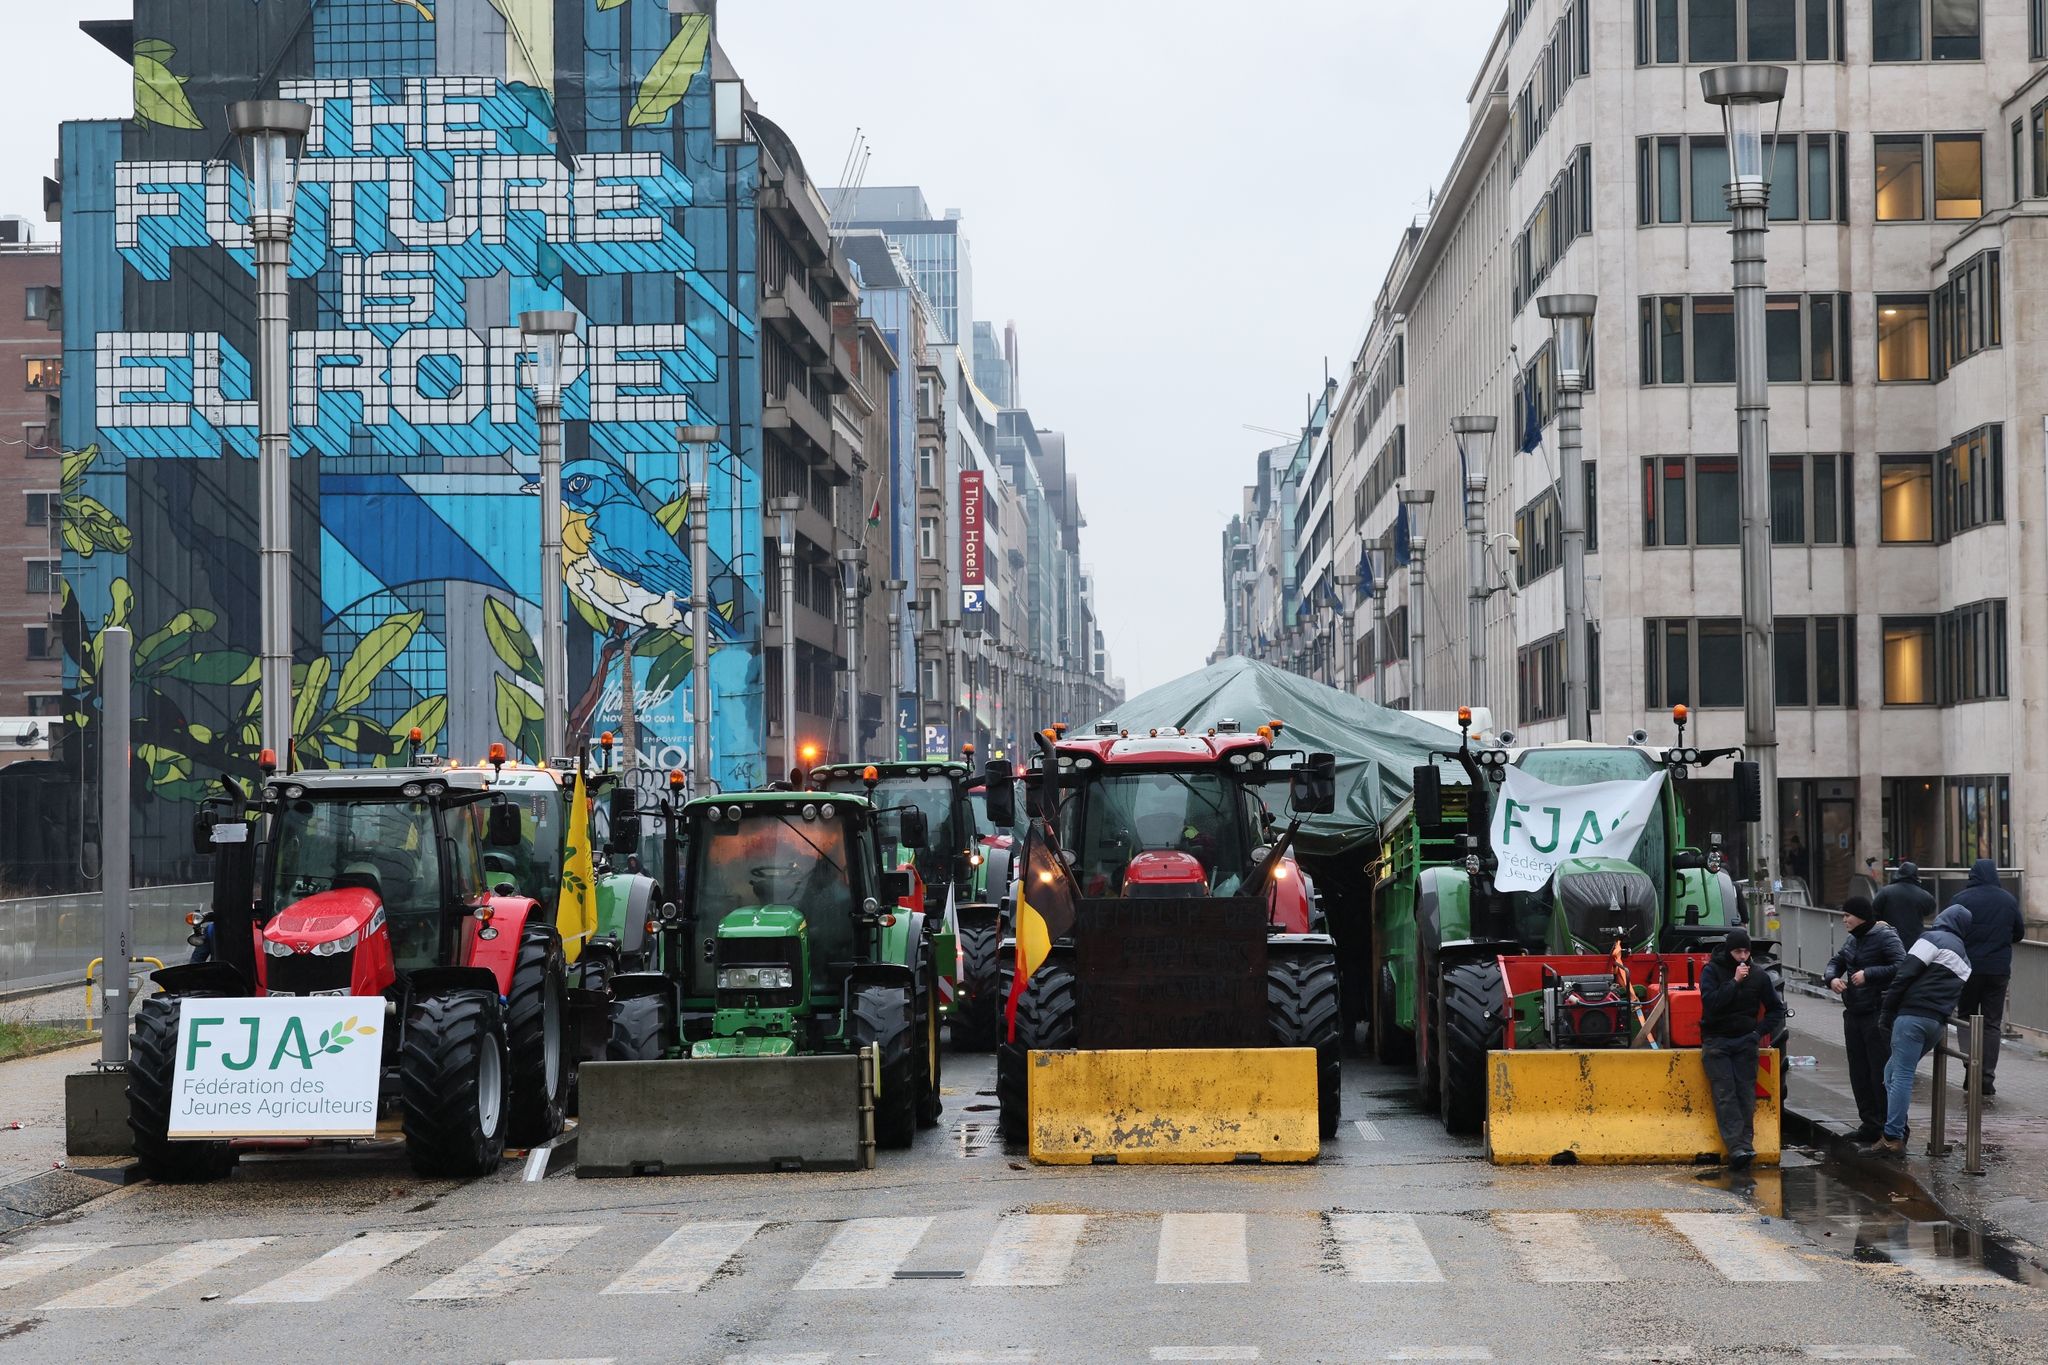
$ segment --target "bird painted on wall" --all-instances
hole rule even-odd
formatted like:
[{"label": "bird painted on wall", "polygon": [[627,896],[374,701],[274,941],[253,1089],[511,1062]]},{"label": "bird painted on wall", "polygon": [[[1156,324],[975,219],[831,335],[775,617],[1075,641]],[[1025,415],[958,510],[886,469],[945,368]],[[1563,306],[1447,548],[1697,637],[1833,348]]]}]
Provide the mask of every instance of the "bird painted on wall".
[{"label": "bird painted on wall", "polygon": [[[599,613],[629,630],[649,627],[674,630],[685,627],[690,589],[690,567],[687,555],[644,504],[624,469],[603,460],[583,459],[570,462],[563,470],[563,550],[565,583],[571,593]],[[728,624],[714,612],[714,630]]]}]

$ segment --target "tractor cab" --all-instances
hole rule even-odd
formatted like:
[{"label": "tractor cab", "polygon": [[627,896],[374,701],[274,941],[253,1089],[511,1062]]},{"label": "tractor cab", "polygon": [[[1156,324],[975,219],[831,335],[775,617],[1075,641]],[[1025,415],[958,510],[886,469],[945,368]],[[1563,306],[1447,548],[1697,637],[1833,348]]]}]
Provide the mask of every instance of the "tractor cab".
[{"label": "tractor cab", "polygon": [[[974,871],[976,823],[967,788],[975,775],[967,762],[935,760],[927,762],[833,765],[812,769],[809,782],[820,791],[870,795],[878,813],[878,830],[885,857],[893,867],[910,862],[925,886],[925,912],[937,918],[945,914],[949,892],[957,905],[970,899]],[[928,839],[914,850],[901,836],[901,813],[912,809],[922,814]],[[864,773],[872,767],[876,778],[871,789]]]}]

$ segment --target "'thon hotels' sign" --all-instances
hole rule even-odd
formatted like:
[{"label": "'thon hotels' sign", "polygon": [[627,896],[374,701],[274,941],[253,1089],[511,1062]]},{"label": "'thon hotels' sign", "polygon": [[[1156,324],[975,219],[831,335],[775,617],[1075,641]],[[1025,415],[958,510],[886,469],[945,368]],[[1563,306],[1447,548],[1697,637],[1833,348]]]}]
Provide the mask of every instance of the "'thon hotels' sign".
[{"label": "'thon hotels' sign", "polygon": [[984,475],[978,471],[963,471],[960,477],[961,540],[961,567],[963,587],[970,590],[983,587],[986,583],[984,553]]}]

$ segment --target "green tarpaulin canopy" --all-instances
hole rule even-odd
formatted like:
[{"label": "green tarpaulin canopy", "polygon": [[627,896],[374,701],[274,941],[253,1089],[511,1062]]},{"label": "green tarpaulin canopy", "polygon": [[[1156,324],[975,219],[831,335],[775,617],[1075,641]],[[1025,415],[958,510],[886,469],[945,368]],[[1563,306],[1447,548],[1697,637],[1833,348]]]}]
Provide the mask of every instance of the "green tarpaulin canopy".
[{"label": "green tarpaulin canopy", "polygon": [[1224,719],[1236,719],[1247,732],[1274,718],[1285,722],[1280,747],[1332,753],[1337,761],[1336,813],[1306,820],[1296,845],[1307,857],[1334,857],[1361,851],[1376,839],[1379,824],[1411,790],[1412,771],[1433,751],[1454,747],[1457,735],[1402,711],[1380,706],[1319,683],[1242,656],[1236,656],[1148,690],[1072,733],[1086,737],[1096,723],[1112,723],[1135,734],[1170,726],[1202,731]]}]

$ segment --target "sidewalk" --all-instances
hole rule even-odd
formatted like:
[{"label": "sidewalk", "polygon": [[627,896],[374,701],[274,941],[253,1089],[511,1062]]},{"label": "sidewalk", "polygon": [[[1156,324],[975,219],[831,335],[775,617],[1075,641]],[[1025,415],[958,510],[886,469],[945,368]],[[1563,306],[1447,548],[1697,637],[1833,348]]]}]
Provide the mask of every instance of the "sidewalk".
[{"label": "sidewalk", "polygon": [[[1963,1172],[1964,1097],[1961,1062],[1948,1061],[1947,1129],[1953,1149],[1946,1157],[1931,1158],[1925,1153],[1930,1121],[1932,1057],[1923,1060],[1916,1079],[1905,1173],[1953,1216],[2022,1245],[2018,1248],[2048,1266],[2048,1056],[2032,1042],[2007,1039],[2003,1044],[1997,1075],[1998,1096],[1984,1100],[1982,1128],[1985,1175],[1975,1178]],[[1841,1007],[1833,997],[1794,984],[1787,995],[1794,1016],[1789,1052],[1817,1059],[1815,1067],[1788,1069],[1788,1110],[1839,1136],[1855,1130],[1857,1121],[1842,1040]],[[1899,1169],[1900,1162],[1872,1163]]]}]

